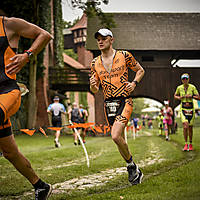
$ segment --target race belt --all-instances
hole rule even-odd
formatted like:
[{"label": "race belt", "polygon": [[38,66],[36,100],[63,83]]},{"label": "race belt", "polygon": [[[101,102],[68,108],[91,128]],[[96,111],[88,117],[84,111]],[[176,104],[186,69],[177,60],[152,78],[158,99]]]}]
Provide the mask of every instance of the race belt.
[{"label": "race belt", "polygon": [[193,107],[193,102],[182,102],[182,108],[188,109],[192,109]]}]

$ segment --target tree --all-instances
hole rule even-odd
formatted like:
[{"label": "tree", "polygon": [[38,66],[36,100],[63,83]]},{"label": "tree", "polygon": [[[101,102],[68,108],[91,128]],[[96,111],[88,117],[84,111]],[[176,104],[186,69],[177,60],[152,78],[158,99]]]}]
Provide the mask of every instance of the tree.
[{"label": "tree", "polygon": [[113,19],[113,16],[114,15],[106,13],[108,14],[103,13],[100,7],[100,6],[102,3],[106,5],[109,3],[109,0],[88,0],[85,2],[82,0],[70,0],[71,4],[74,8],[77,8],[83,10],[84,14],[85,12],[88,18],[96,17],[96,15],[99,19],[101,23],[101,25],[107,28],[111,28],[116,26],[116,25]]},{"label": "tree", "polygon": [[68,21],[63,21],[63,28],[70,28],[74,26],[80,19],[79,17],[74,20],[72,21],[74,22]]}]

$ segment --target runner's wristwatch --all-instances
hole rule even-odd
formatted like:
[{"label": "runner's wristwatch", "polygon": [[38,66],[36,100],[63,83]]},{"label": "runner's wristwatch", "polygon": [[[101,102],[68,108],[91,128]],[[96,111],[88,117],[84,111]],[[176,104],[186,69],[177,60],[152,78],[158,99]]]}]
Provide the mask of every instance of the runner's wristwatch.
[{"label": "runner's wristwatch", "polygon": [[34,56],[34,55],[32,51],[33,50],[26,50],[25,53],[27,53],[29,60],[30,61],[32,61]]},{"label": "runner's wristwatch", "polygon": [[133,82],[134,82],[136,86],[138,85],[138,81],[134,80]]}]

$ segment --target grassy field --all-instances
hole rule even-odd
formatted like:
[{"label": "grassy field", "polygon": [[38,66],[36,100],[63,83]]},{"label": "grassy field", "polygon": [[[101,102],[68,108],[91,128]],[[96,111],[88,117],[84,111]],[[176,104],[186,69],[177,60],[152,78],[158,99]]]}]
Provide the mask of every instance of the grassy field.
[{"label": "grassy field", "polygon": [[[200,168],[200,127],[194,128],[194,146],[195,150],[192,152],[183,152],[182,149],[184,144],[181,127],[176,134],[171,135],[171,140],[166,142],[163,137],[158,137],[158,129],[146,130],[140,131],[139,135],[134,141],[130,133],[128,139],[128,143],[134,159],[141,168],[144,174],[144,178],[142,184],[135,186],[130,186],[127,179],[126,166],[119,154],[116,146],[112,141],[110,137],[88,137],[86,146],[90,159],[90,168],[87,167],[83,150],[81,146],[74,146],[72,136],[61,136],[61,140],[62,147],[58,149],[54,148],[53,135],[46,138],[39,134],[33,136],[23,135],[16,136],[17,143],[21,151],[30,161],[32,166],[40,177],[53,185],[54,191],[50,199],[53,200],[77,200],[81,199],[86,200],[104,200],[111,199],[116,200],[120,199],[129,200],[189,200],[196,200],[200,199],[200,176],[199,172]],[[33,192],[32,187],[29,182],[25,179],[11,166],[9,162],[0,156],[0,200],[20,199],[24,200],[33,199]]]}]

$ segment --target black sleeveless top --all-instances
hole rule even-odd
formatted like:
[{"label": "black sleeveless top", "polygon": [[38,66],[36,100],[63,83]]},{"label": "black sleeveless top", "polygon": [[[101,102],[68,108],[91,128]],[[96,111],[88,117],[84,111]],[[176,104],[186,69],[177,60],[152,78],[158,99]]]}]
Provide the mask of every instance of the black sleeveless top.
[{"label": "black sleeveless top", "polygon": [[6,71],[5,66],[9,64],[11,62],[10,59],[11,58],[16,55],[16,49],[12,49],[9,44],[6,34],[4,26],[4,17],[0,16],[0,94],[8,93],[14,89],[19,89],[19,88],[16,82],[16,75],[10,75],[6,73]]}]

